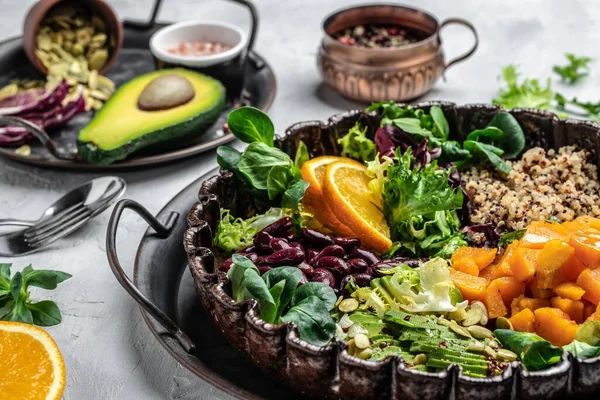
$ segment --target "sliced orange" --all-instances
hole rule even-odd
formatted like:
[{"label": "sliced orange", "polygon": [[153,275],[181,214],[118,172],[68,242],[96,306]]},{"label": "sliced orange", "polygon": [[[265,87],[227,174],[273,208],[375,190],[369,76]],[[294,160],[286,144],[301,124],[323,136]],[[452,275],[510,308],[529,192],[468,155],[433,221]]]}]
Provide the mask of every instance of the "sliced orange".
[{"label": "sliced orange", "polygon": [[27,400],[60,400],[64,389],[66,380],[66,372],[63,358],[56,344],[50,335],[42,329],[32,325],[15,322],[0,322],[0,369],[3,375],[0,379],[0,399]]},{"label": "sliced orange", "polygon": [[310,183],[305,193],[302,203],[308,212],[312,213],[321,224],[330,229],[338,236],[349,237],[355,236],[354,232],[349,228],[339,221],[326,202],[322,190],[322,186],[327,165],[337,161],[343,160],[345,158],[333,156],[320,156],[305,162],[301,168],[301,172],[304,180]]},{"label": "sliced orange", "polygon": [[351,229],[363,244],[379,252],[385,252],[391,247],[390,230],[383,214],[377,206],[372,203],[372,196],[368,188],[368,184],[371,179],[367,174],[367,168],[359,162],[349,159],[345,159],[327,165],[323,187],[323,194],[330,208],[339,220]]}]

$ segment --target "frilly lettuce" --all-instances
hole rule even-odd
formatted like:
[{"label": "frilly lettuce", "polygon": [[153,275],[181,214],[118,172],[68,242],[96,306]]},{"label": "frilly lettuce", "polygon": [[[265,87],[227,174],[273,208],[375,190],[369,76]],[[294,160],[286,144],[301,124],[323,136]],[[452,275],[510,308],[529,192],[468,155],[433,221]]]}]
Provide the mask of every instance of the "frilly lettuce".
[{"label": "frilly lettuce", "polygon": [[214,245],[215,245],[229,252],[235,251],[252,244],[254,235],[268,225],[276,221],[284,216],[283,210],[279,208],[271,208],[265,213],[247,219],[237,218],[233,217],[228,209],[221,209],[221,217],[214,239]]},{"label": "frilly lettuce", "polygon": [[338,140],[338,143],[342,145],[342,150],[341,155],[345,157],[350,157],[364,162],[369,161],[374,159],[376,155],[375,146],[374,142],[366,136],[368,127],[361,128],[361,124],[357,122],[348,132],[347,134]]},{"label": "frilly lettuce", "polygon": [[367,167],[367,175],[373,179],[368,184],[368,189],[373,199],[373,203],[382,209],[382,195],[384,187],[385,177],[387,173],[387,169],[393,164],[393,160],[385,155],[381,157],[376,157],[373,160],[366,163]]}]

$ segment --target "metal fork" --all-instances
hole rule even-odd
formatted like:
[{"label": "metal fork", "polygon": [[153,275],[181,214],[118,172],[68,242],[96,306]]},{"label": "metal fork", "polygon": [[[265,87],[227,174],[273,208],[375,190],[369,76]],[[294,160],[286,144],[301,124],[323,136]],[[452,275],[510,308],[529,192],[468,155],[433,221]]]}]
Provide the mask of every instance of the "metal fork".
[{"label": "metal fork", "polygon": [[[79,228],[121,196],[125,189],[125,183],[121,178],[111,177],[106,177],[87,182],[87,190],[83,191],[80,200],[51,216],[36,222],[26,229],[0,236],[0,256],[19,256],[34,252],[71,233]],[[113,180],[107,185],[107,179]]]}]

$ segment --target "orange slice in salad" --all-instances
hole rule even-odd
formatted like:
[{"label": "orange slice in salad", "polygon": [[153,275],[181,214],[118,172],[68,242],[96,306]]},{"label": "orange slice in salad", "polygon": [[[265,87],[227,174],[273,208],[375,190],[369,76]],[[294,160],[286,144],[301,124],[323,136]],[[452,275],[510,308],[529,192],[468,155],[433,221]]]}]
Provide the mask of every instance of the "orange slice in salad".
[{"label": "orange slice in salad", "polygon": [[308,212],[312,213],[321,224],[330,229],[338,236],[347,237],[354,237],[355,235],[353,231],[342,223],[338,219],[332,211],[325,200],[322,189],[323,182],[327,165],[337,161],[343,160],[345,158],[333,156],[320,156],[305,162],[301,168],[301,172],[304,180],[310,183],[305,193],[302,203]]},{"label": "orange slice in salad", "polygon": [[56,344],[50,335],[42,329],[29,324],[14,322],[0,322],[0,369],[2,373],[0,380],[0,399],[36,400],[60,400],[64,389],[66,380],[66,371],[62,356]]},{"label": "orange slice in salad", "polygon": [[367,174],[367,168],[359,162],[349,159],[342,160],[327,165],[323,187],[323,194],[330,208],[339,220],[354,231],[355,235],[361,240],[363,244],[377,251],[382,253],[388,250],[392,244],[389,227],[382,212],[372,201],[372,196],[368,188],[368,184],[371,179]]}]

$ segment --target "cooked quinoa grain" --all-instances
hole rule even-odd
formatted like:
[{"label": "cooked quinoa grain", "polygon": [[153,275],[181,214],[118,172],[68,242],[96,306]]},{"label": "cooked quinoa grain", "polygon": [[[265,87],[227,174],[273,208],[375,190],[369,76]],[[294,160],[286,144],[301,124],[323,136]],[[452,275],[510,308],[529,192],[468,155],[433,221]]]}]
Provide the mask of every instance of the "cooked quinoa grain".
[{"label": "cooked quinoa grain", "polygon": [[460,173],[474,210],[470,220],[474,224],[492,223],[502,230],[516,230],[523,229],[532,221],[547,219],[552,216],[562,221],[569,221],[580,215],[600,216],[600,199],[597,166],[588,162],[589,154],[586,150],[577,150],[572,145],[556,151],[552,149],[547,151],[538,147],[527,150],[519,161],[507,162],[512,165],[512,170],[504,179],[491,171],[474,168]]}]

